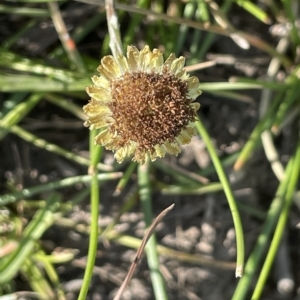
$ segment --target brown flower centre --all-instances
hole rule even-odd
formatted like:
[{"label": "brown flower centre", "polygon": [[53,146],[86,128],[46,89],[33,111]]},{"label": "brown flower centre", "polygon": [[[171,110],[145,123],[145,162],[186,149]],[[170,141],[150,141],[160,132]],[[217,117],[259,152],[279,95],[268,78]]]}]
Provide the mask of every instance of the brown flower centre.
[{"label": "brown flower centre", "polygon": [[196,113],[190,105],[190,100],[187,96],[188,90],[188,83],[167,72],[162,74],[138,72],[128,73],[113,81],[111,85],[112,95],[113,100],[109,106],[112,112],[112,116],[115,122],[110,128],[112,132],[117,133],[120,138],[119,145],[121,147],[128,145],[130,141],[137,142],[139,150],[144,150],[153,151],[155,145],[174,141],[175,137],[178,136],[182,129],[186,127],[190,122],[195,120]]}]

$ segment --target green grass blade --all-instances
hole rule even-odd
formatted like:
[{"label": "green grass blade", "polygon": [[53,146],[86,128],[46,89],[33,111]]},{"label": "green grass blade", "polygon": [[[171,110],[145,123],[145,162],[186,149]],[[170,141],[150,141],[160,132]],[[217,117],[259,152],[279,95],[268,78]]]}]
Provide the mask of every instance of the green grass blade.
[{"label": "green grass blade", "polygon": [[263,118],[261,119],[252,132],[246,143],[240,153],[235,163],[233,168],[237,171],[241,169],[252,154],[257,145],[261,142],[261,136],[262,132],[268,129],[272,126],[272,121],[275,113],[284,95],[284,92],[282,92],[277,94],[277,96],[273,100],[271,105]]},{"label": "green grass blade", "polygon": [[86,86],[90,85],[90,79],[87,77],[81,79],[77,79],[74,81],[66,81],[56,80],[51,78],[47,78],[38,76],[24,75],[0,75],[0,91],[5,92],[25,92],[23,91],[39,93],[40,92],[67,92],[74,91],[78,92],[78,91],[82,92]]},{"label": "green grass blade", "polygon": [[220,181],[223,186],[224,192],[226,196],[232,215],[233,220],[236,233],[237,254],[236,277],[241,277],[243,273],[244,261],[244,240],[243,236],[242,225],[238,211],[235,199],[228,180],[225,173],[217,154],[212,143],[209,135],[200,118],[196,123],[196,127],[200,135],[205,143],[220,180]]},{"label": "green grass blade", "polygon": [[242,300],[246,299],[247,294],[251,286],[252,280],[255,273],[258,268],[264,252],[269,242],[270,237],[272,233],[278,219],[279,214],[282,208],[283,199],[287,189],[288,183],[288,179],[289,175],[293,169],[292,161],[290,160],[286,168],[286,175],[285,179],[280,184],[277,190],[276,195],[271,204],[266,217],[265,222],[256,243],[255,247],[252,252],[248,259],[245,267],[245,271],[243,276],[240,280],[233,295],[232,300]]},{"label": "green grass blade", "polygon": [[37,22],[37,20],[33,19],[31,20],[29,20],[21,29],[11,36],[2,44],[2,48],[6,50],[7,50],[15,44],[18,40],[19,39],[29,30],[35,26]]},{"label": "green grass blade", "polygon": [[[61,108],[69,112],[80,119],[85,121],[86,120],[86,116],[83,112],[81,107],[63,96],[55,94],[51,94],[49,92],[46,96],[45,94],[45,99],[51,103],[52,103]],[[86,98],[86,94],[84,94],[85,100]]]},{"label": "green grass blade", "polygon": [[10,281],[16,274],[28,256],[32,251],[35,243],[42,235],[49,226],[51,226],[54,220],[54,214],[58,208],[61,198],[57,194],[53,194],[47,199],[46,206],[40,209],[35,215],[33,219],[24,230],[22,238],[17,249],[4,259],[4,262],[0,266],[0,283],[4,283]]},{"label": "green grass blade", "polygon": [[278,110],[276,113],[276,117],[272,126],[274,128],[279,128],[285,117],[290,108],[293,106],[296,101],[299,101],[299,97],[300,91],[298,87],[295,88],[290,90],[289,89],[284,100],[280,105],[279,104]]},{"label": "green grass blade", "polygon": [[[179,31],[177,37],[175,52],[177,56],[181,53],[186,40],[188,31],[189,29],[188,25],[184,24],[181,24],[179,27]],[[197,4],[193,1],[186,4],[184,9],[183,14],[184,18],[188,19],[192,19],[195,13],[196,5]]]},{"label": "green grass blade", "polygon": [[40,60],[36,60],[25,58],[10,51],[5,51],[4,49],[0,49],[0,66],[8,68],[15,71],[25,72],[32,73],[38,75],[42,75],[62,81],[70,81],[75,78],[79,78],[83,76],[77,73],[64,69],[60,69],[45,65],[45,63]]},{"label": "green grass blade", "polygon": [[114,196],[116,196],[120,194],[127,184],[131,176],[135,169],[137,164],[135,162],[131,162],[124,173],[124,174],[117,185],[114,194]]},{"label": "green grass blade", "polygon": [[55,300],[57,299],[55,294],[52,288],[46,279],[42,271],[36,263],[37,262],[33,261],[30,257],[24,261],[24,263],[21,268],[22,276],[26,278],[33,291],[37,293],[39,299]]},{"label": "green grass blade", "polygon": [[72,261],[75,257],[76,256],[72,253],[68,253],[59,255],[56,255],[62,258],[61,259],[57,258],[52,255],[48,255],[43,251],[39,251],[34,257],[34,258],[37,262],[38,265],[42,265],[49,279],[54,287],[56,291],[57,296],[57,300],[66,300],[65,294],[62,287],[60,283],[59,277],[57,273],[55,268],[54,263],[66,263]]},{"label": "green grass blade", "polygon": [[0,13],[12,14],[30,17],[49,17],[49,14],[47,10],[43,9],[26,7],[17,7],[13,6],[5,5],[0,4]]},{"label": "green grass blade", "polygon": [[[136,14],[131,17],[130,23],[128,26],[128,28],[124,36],[123,43],[126,46],[132,44],[133,41],[135,37],[135,31],[137,27],[142,21],[143,17],[140,15],[139,15]],[[152,1],[146,0],[138,0],[136,4],[137,7],[142,8],[148,8],[151,2]]]},{"label": "green grass blade", "polygon": [[27,96],[27,93],[14,93],[7,99],[3,102],[3,106],[0,112],[0,124],[3,117],[7,114],[19,104],[24,101]]},{"label": "green grass blade", "polygon": [[283,200],[284,201],[273,237],[269,250],[262,269],[257,283],[251,299],[256,300],[261,298],[261,295],[272,266],[279,246],[284,232],[289,215],[290,207],[292,203],[294,192],[298,182],[300,170],[300,141],[299,139],[297,150],[295,156],[291,158],[289,163],[293,165],[291,172],[287,176],[287,189],[286,194]]},{"label": "green grass blade", "polygon": [[100,192],[98,184],[97,171],[96,167],[102,152],[102,147],[96,146],[94,144],[94,139],[97,134],[97,130],[91,130],[90,133],[90,144],[91,160],[91,164],[89,169],[89,173],[92,177],[90,190],[91,214],[91,229],[89,237],[89,246],[87,262],[82,285],[78,298],[78,300],[85,300],[88,292],[91,280],[93,274],[93,270],[96,258],[97,247],[98,243],[98,222],[99,216],[100,196]]},{"label": "green grass blade", "polygon": [[[163,278],[159,268],[159,263],[158,254],[156,248],[157,246],[155,234],[153,234],[150,238],[145,248],[147,257],[148,264],[150,271],[150,275],[154,291],[155,299],[164,300],[168,299]],[[150,185],[149,178],[149,165],[150,164],[146,163],[138,166],[138,179],[140,198],[144,215],[146,227],[149,227],[153,221],[152,204]]]},{"label": "green grass blade", "polygon": [[[83,175],[79,176],[71,177],[48,183],[28,188],[24,188],[22,191],[9,194],[0,195],[0,206],[15,202],[20,199],[27,198],[42,192],[45,192],[74,185],[78,183],[89,183],[92,179],[92,175]],[[120,178],[123,174],[120,172],[112,172],[114,173],[98,174],[96,177],[98,181],[102,182],[108,180],[114,180]]]},{"label": "green grass blade", "polygon": [[257,89],[268,88],[274,90],[282,90],[286,89],[287,85],[284,83],[261,81],[255,80],[251,80],[251,82],[221,82],[205,83],[201,83],[201,90],[204,91],[220,91],[225,90],[223,91],[231,90],[252,89]]},{"label": "green grass blade", "polygon": [[[32,134],[18,126],[13,126],[10,130],[10,131],[26,141],[40,148],[56,154],[66,158],[74,162],[88,167],[90,163],[89,159],[75,154],[47,141],[36,136]],[[97,167],[98,170],[109,171],[111,168],[103,164],[99,163],[98,162]]]},{"label": "green grass blade", "polygon": [[265,23],[266,24],[270,24],[271,22],[271,20],[266,12],[265,12],[255,4],[248,0],[236,0],[236,3],[240,6],[242,7],[259,20]]},{"label": "green grass blade", "polygon": [[168,186],[164,187],[161,189],[161,193],[165,195],[201,195],[209,193],[213,193],[218,192],[223,190],[223,188],[222,184],[218,183],[209,183],[209,184],[202,186],[191,186],[193,187],[185,186],[181,186],[177,185],[173,186]]},{"label": "green grass blade", "polygon": [[16,106],[0,120],[0,141],[3,139],[8,132],[10,128],[18,123],[36,106],[43,96],[44,95],[38,93],[31,96],[25,101],[21,103]]},{"label": "green grass blade", "polygon": [[280,1],[283,3],[284,8],[284,12],[291,26],[291,30],[289,30],[290,34],[291,41],[293,42],[295,48],[296,47],[300,44],[299,30],[296,26],[297,18],[297,14],[296,10],[297,10],[299,4],[297,2],[299,1],[291,0],[284,0]]},{"label": "green grass blade", "polygon": [[[218,261],[206,258],[208,257],[204,255],[186,253],[184,252],[175,250],[161,245],[157,245],[156,251],[157,249],[158,254],[184,262],[192,264],[207,266],[224,269],[229,270],[235,270],[235,263],[232,262]],[[111,240],[113,240],[119,244],[124,246],[133,248],[138,249],[141,244],[141,240],[137,238],[130,236],[121,235],[115,231],[110,231],[107,236]],[[161,299],[160,297],[156,299]]]}]

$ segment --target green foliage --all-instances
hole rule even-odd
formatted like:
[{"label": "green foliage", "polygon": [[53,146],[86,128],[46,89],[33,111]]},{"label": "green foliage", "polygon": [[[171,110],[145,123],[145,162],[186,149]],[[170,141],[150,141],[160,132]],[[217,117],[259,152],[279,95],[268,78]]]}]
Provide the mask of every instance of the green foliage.
[{"label": "green foliage", "polygon": [[[137,201],[139,193],[146,226],[150,225],[153,218],[151,194],[153,189],[162,194],[177,195],[195,194],[200,195],[224,191],[232,213],[237,239],[237,255],[238,277],[243,273],[244,254],[243,231],[238,211],[261,218],[266,217],[256,241],[256,245],[246,260],[244,277],[238,282],[232,299],[240,300],[248,299],[256,276],[262,266],[261,273],[255,286],[252,300],[260,298],[287,222],[299,178],[300,152],[300,136],[289,154],[288,162],[282,163],[272,140],[281,130],[299,118],[300,111],[299,96],[299,61],[296,56],[300,39],[295,20],[299,18],[293,11],[294,1],[268,1],[264,10],[255,1],[223,0],[219,8],[215,2],[202,0],[182,2],[174,1],[168,8],[163,1],[138,1],[135,7],[127,1],[117,4],[124,50],[128,44],[145,44],[181,55],[188,53],[188,64],[205,63],[206,57],[216,38],[229,37],[246,51],[251,47],[262,52],[270,63],[267,78],[235,78],[229,81],[210,76],[213,82],[204,82],[200,85],[203,93],[229,98],[238,103],[254,103],[247,95],[245,90],[256,90],[262,92],[260,103],[260,117],[241,150],[223,161],[218,157],[202,118],[197,124],[198,132],[205,143],[213,163],[204,169],[193,172],[185,172],[157,161],[149,166],[138,166],[137,171],[135,162],[109,166],[101,161],[103,149],[92,144],[96,131],[90,131],[89,158],[71,151],[37,136],[25,129],[24,121],[31,111],[46,102],[72,115],[80,121],[84,120],[81,107],[86,101],[85,87],[90,84],[90,78],[96,71],[99,61],[88,51],[83,51],[84,39],[92,35],[99,56],[109,54],[109,36],[106,30],[106,17],[104,9],[96,9],[92,18],[80,20],[71,33],[72,38],[66,39],[67,27],[61,14],[67,1],[35,0],[20,0],[15,2],[7,1],[0,5],[0,13],[15,15],[22,24],[19,29],[0,43],[0,92],[4,93],[0,116],[0,142],[4,144],[9,134],[15,135],[41,151],[47,151],[88,169],[89,173],[31,186],[19,186],[16,182],[7,180],[0,196],[0,223],[11,226],[12,230],[0,231],[0,300],[6,296],[17,297],[16,278],[20,275],[27,280],[34,295],[40,299],[66,299],[55,264],[63,264],[74,260],[74,253],[68,250],[64,253],[46,253],[43,244],[43,234],[57,222],[64,227],[90,235],[89,254],[85,279],[78,299],[85,300],[94,265],[99,237],[136,249],[141,240],[131,236],[120,234],[113,229],[123,212],[129,211]],[[278,178],[278,188],[270,207],[265,212],[236,203],[228,180],[223,169],[240,173],[256,151],[263,146],[274,173]],[[232,268],[223,262],[210,262],[197,255],[183,252],[160,246],[153,234],[146,249],[151,279],[156,299],[167,299],[168,295],[159,267],[158,255],[163,255],[189,263]],[[119,210],[118,216],[103,230],[98,228],[100,197],[105,182],[117,179],[115,195],[119,195],[128,186],[131,176],[136,173],[138,178],[138,187]],[[52,19],[59,41],[54,48],[46,49],[47,61],[42,54],[30,57],[18,52],[17,42],[40,22],[41,18]],[[233,3],[257,22],[268,24],[273,20],[281,20],[288,34],[281,36],[277,46],[275,37],[270,44],[258,37],[259,33],[249,33],[234,28],[230,20]],[[79,228],[64,216],[90,194],[91,212],[91,226]],[[79,184],[90,184],[90,190],[85,188],[75,196],[64,195],[60,188],[73,187]],[[174,183],[170,185],[159,181],[154,175],[159,171],[172,177]],[[216,175],[220,178],[213,182],[201,182],[201,176]],[[220,59],[214,57],[209,63],[216,65],[220,63]],[[285,79],[279,78],[280,68],[286,73]],[[275,153],[275,162],[268,157],[269,152]],[[266,131],[272,142],[267,143],[264,137]],[[89,5],[97,5],[98,1],[91,1]],[[291,51],[289,56],[285,54],[288,47]],[[281,172],[275,169],[279,164]]]}]

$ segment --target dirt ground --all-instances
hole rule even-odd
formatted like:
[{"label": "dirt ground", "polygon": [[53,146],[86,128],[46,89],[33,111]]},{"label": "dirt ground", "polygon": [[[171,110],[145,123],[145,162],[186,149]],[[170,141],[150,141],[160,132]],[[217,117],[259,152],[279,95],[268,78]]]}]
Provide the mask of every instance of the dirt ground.
[{"label": "dirt ground", "polygon": [[[176,206],[159,225],[156,232],[158,241],[161,245],[185,252],[201,254],[209,261],[215,260],[234,263],[236,257],[235,234],[231,214],[224,194],[220,192],[201,196],[193,195],[179,196],[163,195],[153,187],[153,203],[155,216],[172,203]],[[240,150],[259,119],[258,110],[260,91],[241,91],[248,97],[246,102],[233,100],[229,98],[204,93],[198,98],[201,105],[199,113],[212,137],[220,157],[225,157]],[[0,193],[5,192],[5,183],[8,178],[18,178],[23,186],[28,187],[43,182],[79,175],[86,174],[86,168],[72,163],[58,156],[37,148],[10,134],[0,144],[0,167]],[[235,277],[234,268],[227,268],[191,263],[184,263],[178,258],[160,257],[161,271],[166,281],[169,299],[188,300],[226,300],[231,298],[238,281]],[[79,119],[46,101],[42,101],[22,122],[21,126],[36,135],[62,147],[84,155],[88,155],[88,131]],[[253,48],[242,50],[229,37],[216,37],[207,54],[207,60],[214,55],[221,57],[228,55],[237,59],[235,64],[221,63],[196,73],[201,82],[226,81],[233,76],[248,76],[252,78],[264,78],[270,60],[268,55]],[[226,169],[238,201],[262,212],[266,211],[275,193],[278,183],[271,170],[263,150],[259,149],[253,155],[251,160],[238,176],[232,173],[231,167]],[[98,252],[95,272],[87,299],[100,300],[112,299],[123,280],[136,251],[112,242],[99,241]],[[88,245],[88,236],[79,232],[65,228],[58,224],[48,230],[43,239],[47,250],[66,248],[76,250],[76,259],[68,264],[59,265],[57,269],[68,300],[76,300],[81,287]],[[299,212],[295,210],[291,214],[289,225],[286,232],[285,244],[289,254],[280,259],[281,263],[292,265],[292,272],[295,282],[295,289],[291,295],[281,295],[277,290],[279,262],[276,262],[269,279],[262,299],[266,300],[287,299],[298,299],[300,279],[299,232],[295,225],[299,222]],[[17,42],[13,49],[18,54],[41,58],[48,62],[47,52],[59,43],[54,27],[42,26],[51,21],[42,18],[33,29]],[[117,182],[109,182],[101,187],[101,216],[98,224],[103,228],[111,221],[127,198],[133,193],[137,185],[135,173],[125,190],[117,197],[112,196]],[[182,154],[178,157],[166,157],[160,161],[194,171],[203,168],[211,162],[203,143],[199,137],[195,137],[191,144],[183,148]],[[154,299],[147,263],[145,257],[138,267],[134,277],[124,295],[123,300],[149,300]],[[239,9],[231,13],[232,21],[237,28],[256,34],[276,45],[276,38],[272,37],[269,30],[270,26],[261,24]],[[142,237],[144,232],[144,223],[139,201],[129,212],[124,213],[115,228],[124,234]],[[251,252],[263,223],[263,219],[241,210],[245,242],[246,255]],[[103,28],[88,36],[79,46],[80,51],[99,59],[99,50],[104,35]],[[23,17],[0,15],[0,40],[4,40],[13,32],[20,29],[25,21]],[[78,16],[75,9],[83,11],[80,18],[87,18],[94,13],[92,7],[78,3],[66,5],[66,20],[71,31],[76,27]],[[289,157],[295,134],[292,130],[284,130],[276,140],[276,144],[283,160]],[[89,199],[85,200],[67,216],[78,223],[89,224]],[[152,172],[153,181],[172,183],[171,176],[156,168]],[[65,199],[77,193],[83,186],[78,186],[62,190]],[[17,279],[18,291],[29,288],[21,277]],[[81,106],[88,100],[68,96],[70,100]],[[108,164],[112,162],[112,153],[105,152],[102,160]],[[10,95],[2,93],[0,97],[0,106]],[[213,173],[208,178],[212,181],[218,181],[217,175]],[[120,169],[125,170],[126,164]]]}]

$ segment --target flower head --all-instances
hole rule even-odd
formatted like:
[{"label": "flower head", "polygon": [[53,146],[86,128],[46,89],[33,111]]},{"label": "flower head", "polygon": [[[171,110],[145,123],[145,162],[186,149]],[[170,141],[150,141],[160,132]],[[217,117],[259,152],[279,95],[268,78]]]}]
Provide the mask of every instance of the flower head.
[{"label": "flower head", "polygon": [[122,162],[127,156],[134,155],[133,160],[143,164],[149,156],[153,161],[158,157],[164,157],[166,152],[177,155],[181,152],[179,145],[189,143],[195,131],[193,124],[196,118],[200,104],[192,102],[202,93],[199,89],[199,80],[195,77],[190,77],[183,68],[185,61],[184,57],[177,58],[172,53],[164,63],[163,54],[157,49],[151,51],[147,45],[140,52],[136,47],[128,46],[127,51],[127,58],[123,56],[116,58],[107,55],[101,60],[101,64],[97,69],[102,75],[91,77],[94,85],[87,87],[87,92],[91,98],[90,102],[83,108],[88,117],[85,125],[92,129],[103,128],[102,132],[95,138],[95,143],[115,152],[115,156],[118,162]]}]

